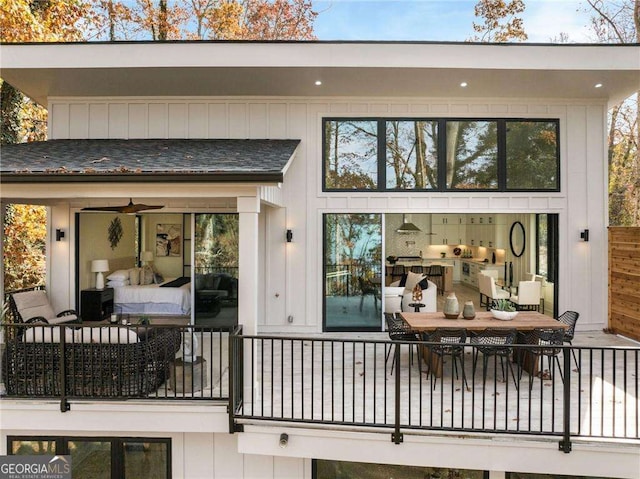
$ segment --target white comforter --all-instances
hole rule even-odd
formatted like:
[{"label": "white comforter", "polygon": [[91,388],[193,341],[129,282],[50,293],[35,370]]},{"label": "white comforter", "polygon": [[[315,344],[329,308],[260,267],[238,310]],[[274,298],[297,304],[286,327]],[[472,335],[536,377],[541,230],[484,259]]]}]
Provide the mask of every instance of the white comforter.
[{"label": "white comforter", "polygon": [[[181,310],[186,312],[190,311],[190,283],[187,283],[179,288],[171,287],[162,287],[158,284],[114,287],[114,301],[116,304],[149,303],[164,304],[168,303],[178,305]],[[165,283],[172,281],[176,278],[168,279]]]}]

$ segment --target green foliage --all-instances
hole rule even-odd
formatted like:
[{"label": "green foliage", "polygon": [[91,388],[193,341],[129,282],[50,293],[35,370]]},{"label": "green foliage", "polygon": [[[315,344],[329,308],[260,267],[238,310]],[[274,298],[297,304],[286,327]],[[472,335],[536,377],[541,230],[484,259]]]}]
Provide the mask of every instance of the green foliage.
[{"label": "green foliage", "polygon": [[500,300],[495,300],[493,301],[491,309],[499,311],[512,312],[516,311],[515,307],[514,306],[509,300],[505,299],[498,299]]}]

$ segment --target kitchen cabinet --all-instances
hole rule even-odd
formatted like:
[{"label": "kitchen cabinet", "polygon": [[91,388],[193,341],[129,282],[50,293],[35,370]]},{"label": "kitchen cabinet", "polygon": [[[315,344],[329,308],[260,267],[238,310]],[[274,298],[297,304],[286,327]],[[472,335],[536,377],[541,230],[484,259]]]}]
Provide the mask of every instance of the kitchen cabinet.
[{"label": "kitchen cabinet", "polygon": [[465,223],[466,219],[466,215],[454,214],[431,214],[431,244],[436,245],[451,245],[466,244],[467,231]]},{"label": "kitchen cabinet", "polygon": [[487,215],[478,216],[474,215],[469,215],[466,227],[466,233],[468,244],[472,246],[480,246],[492,248],[498,248],[505,249],[506,226],[502,222],[500,215],[495,216]]}]

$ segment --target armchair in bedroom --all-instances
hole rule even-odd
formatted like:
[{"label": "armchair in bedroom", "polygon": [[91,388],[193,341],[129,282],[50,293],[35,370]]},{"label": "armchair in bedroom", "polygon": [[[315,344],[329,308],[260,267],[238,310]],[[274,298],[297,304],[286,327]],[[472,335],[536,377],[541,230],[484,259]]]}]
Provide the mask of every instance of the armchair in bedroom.
[{"label": "armchair in bedroom", "polygon": [[[385,305],[384,309],[386,313],[393,313],[399,311],[414,311],[414,308],[408,305],[413,302],[412,295],[412,290],[408,290],[403,286],[399,286],[400,281],[391,282],[390,286],[384,287]],[[422,302],[425,306],[420,308],[420,312],[437,312],[437,287],[435,283],[427,281],[427,288],[422,290]]]}]

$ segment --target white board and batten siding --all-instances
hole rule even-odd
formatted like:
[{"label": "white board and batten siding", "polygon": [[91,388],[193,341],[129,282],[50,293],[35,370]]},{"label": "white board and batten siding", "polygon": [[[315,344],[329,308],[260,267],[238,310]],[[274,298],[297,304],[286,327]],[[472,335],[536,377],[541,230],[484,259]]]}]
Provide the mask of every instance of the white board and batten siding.
[{"label": "white board and batten siding", "polygon": [[[260,223],[265,236],[264,277],[269,278],[264,293],[264,308],[259,315],[260,331],[318,332],[322,327],[322,214],[330,212],[379,212],[410,213],[427,212],[558,213],[560,226],[559,265],[559,311],[573,309],[581,312],[581,329],[597,329],[605,326],[607,314],[606,211],[606,103],[597,101],[547,101],[531,99],[458,100],[419,98],[201,98],[50,98],[49,130],[51,139],[86,138],[241,138],[302,139],[281,191],[286,212],[278,212],[276,208],[261,208],[266,219]],[[322,117],[413,117],[556,118],[560,120],[561,191],[549,193],[371,193],[322,193]],[[294,229],[294,242],[284,247],[280,246],[286,228]],[[579,233],[587,227],[590,231],[590,243],[581,243]],[[294,318],[290,324],[285,318],[290,315]]]}]

